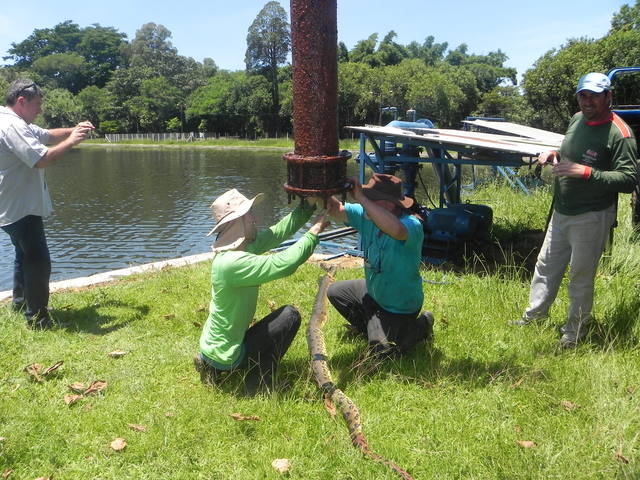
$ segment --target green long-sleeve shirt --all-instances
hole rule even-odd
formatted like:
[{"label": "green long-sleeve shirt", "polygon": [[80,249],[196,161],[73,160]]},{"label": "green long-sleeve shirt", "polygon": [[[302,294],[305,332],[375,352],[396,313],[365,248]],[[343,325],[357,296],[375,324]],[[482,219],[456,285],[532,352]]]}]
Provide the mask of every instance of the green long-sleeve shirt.
[{"label": "green long-sleeve shirt", "polygon": [[216,254],[213,260],[211,277],[212,287],[212,299],[210,303],[209,315],[200,338],[200,349],[218,369],[231,369],[241,361],[243,350],[242,343],[247,329],[254,317],[257,302],[259,286],[264,283],[290,275],[310,256],[319,241],[317,236],[307,232],[293,245],[278,253],[266,255],[261,254],[276,247],[302,227],[309,219],[314,210],[305,204],[299,206],[275,225],[258,233],[256,240],[248,245],[246,251],[223,251]]},{"label": "green long-sleeve shirt", "polygon": [[636,160],[637,154],[636,141],[629,127],[617,115],[613,114],[611,121],[592,123],[586,121],[581,112],[573,116],[559,151],[561,161],[567,160],[592,167],[589,179],[564,177],[555,177],[554,208],[560,213],[567,215],[575,215],[593,211],[604,210],[616,202],[618,192],[631,193],[637,181],[637,169]]}]

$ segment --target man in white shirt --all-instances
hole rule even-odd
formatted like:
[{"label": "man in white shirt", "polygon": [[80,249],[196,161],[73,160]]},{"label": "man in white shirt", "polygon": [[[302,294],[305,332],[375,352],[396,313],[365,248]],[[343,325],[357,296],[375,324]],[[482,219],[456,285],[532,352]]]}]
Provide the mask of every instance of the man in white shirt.
[{"label": "man in white shirt", "polygon": [[[51,263],[43,225],[43,218],[51,213],[52,207],[43,169],[55,163],[60,156],[82,141],[94,127],[90,122],[82,122],[72,128],[44,129],[31,124],[42,110],[42,90],[30,79],[18,79],[10,85],[6,98],[6,107],[0,107],[0,226],[10,237],[15,249],[13,297],[13,307],[17,310],[24,310],[28,326],[37,329],[51,328],[52,324],[48,310],[49,286]],[[47,148],[46,144],[54,145]]]}]

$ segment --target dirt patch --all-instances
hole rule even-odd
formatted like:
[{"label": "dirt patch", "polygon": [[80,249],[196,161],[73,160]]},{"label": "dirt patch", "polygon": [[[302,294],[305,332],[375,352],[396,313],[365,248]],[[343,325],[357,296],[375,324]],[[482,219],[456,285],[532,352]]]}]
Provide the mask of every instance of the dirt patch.
[{"label": "dirt patch", "polygon": [[355,256],[346,255],[342,255],[334,258],[332,255],[326,255],[314,254],[309,258],[309,262],[323,264],[329,266],[334,266],[341,269],[362,268],[363,266],[363,258]]}]

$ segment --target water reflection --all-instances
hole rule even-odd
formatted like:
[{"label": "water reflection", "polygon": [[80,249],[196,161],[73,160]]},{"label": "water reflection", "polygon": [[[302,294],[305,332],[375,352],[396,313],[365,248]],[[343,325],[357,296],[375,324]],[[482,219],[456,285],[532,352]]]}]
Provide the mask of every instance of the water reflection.
[{"label": "water reflection", "polygon": [[[282,185],[286,179],[286,168],[281,152],[251,151],[247,150],[165,149],[80,148],[69,153],[56,165],[47,169],[47,179],[54,203],[54,214],[44,221],[53,264],[52,281],[71,278],[139,264],[210,251],[211,238],[205,236],[213,224],[208,206],[214,198],[233,186],[248,196],[261,192],[267,193],[268,199],[256,207],[256,216],[261,226],[269,226],[290,210]],[[0,290],[11,289],[13,249],[8,236],[0,231]],[[356,164],[350,161],[350,174],[356,174]]]}]

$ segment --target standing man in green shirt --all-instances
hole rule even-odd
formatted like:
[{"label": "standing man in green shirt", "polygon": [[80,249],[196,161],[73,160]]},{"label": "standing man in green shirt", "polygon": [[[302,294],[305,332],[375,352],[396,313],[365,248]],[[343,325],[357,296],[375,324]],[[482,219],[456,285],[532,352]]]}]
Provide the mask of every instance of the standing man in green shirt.
[{"label": "standing man in green shirt", "polygon": [[553,164],[554,184],[553,211],[535,269],[529,296],[529,304],[522,318],[513,323],[523,325],[547,317],[549,309],[554,301],[566,269],[570,267],[568,288],[570,305],[566,323],[561,328],[560,346],[572,349],[586,336],[591,319],[595,274],[610,231],[615,221],[618,193],[631,193],[637,182],[636,141],[630,128],[621,118],[611,111],[612,97],[609,77],[595,72],[583,76],[579,81],[576,91],[580,111],[572,117],[559,151],[546,151],[537,158],[540,165]]},{"label": "standing man in green shirt", "polygon": [[263,199],[262,193],[250,200],[233,188],[216,199],[211,206],[216,224],[209,234],[218,233],[217,238],[213,246],[214,255],[211,274],[212,292],[208,318],[203,328],[200,340],[200,352],[194,359],[194,364],[204,383],[212,383],[221,372],[235,370],[246,371],[245,386],[248,394],[253,395],[262,387],[271,387],[277,365],[295,337],[301,322],[299,311],[291,305],[282,306],[251,326],[256,309],[259,286],[264,283],[291,275],[310,256],[319,242],[318,236],[328,224],[323,213],[318,216],[309,230],[295,243],[283,251],[269,255],[260,255],[275,248],[301,228],[309,219],[315,209],[316,198],[303,200],[297,207],[274,226],[258,232],[252,207]]}]

